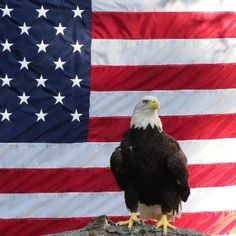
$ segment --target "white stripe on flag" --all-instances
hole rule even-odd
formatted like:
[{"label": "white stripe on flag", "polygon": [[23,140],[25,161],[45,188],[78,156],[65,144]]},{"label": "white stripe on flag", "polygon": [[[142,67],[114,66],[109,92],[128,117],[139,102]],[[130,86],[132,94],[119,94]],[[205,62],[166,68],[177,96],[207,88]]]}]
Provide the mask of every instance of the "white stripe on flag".
[{"label": "white stripe on flag", "polygon": [[[110,155],[119,144],[115,142],[113,143],[75,143],[63,144],[29,143],[4,143],[0,144],[0,168],[71,168],[90,168],[109,167]],[[183,141],[179,141],[181,147],[188,158],[188,164],[203,164],[226,163],[235,163],[236,161],[235,155],[236,151],[236,139],[232,138],[226,139],[195,140]]]},{"label": "white stripe on flag", "polygon": [[[30,194],[4,194],[0,195],[0,218],[6,219],[11,218],[44,218],[79,217],[99,216],[104,214],[110,216],[118,216],[127,215],[128,212],[125,206],[123,194],[122,192],[106,192],[100,193],[60,193],[56,194],[52,193]],[[191,189],[191,194],[187,203],[183,204],[183,213],[204,212],[229,211],[236,210],[236,186],[230,186],[228,187],[222,187],[200,188]]]},{"label": "white stripe on flag", "polygon": [[94,143],[70,143],[66,144],[48,143],[0,143],[0,168],[56,168],[79,167],[103,167],[108,166],[108,162],[112,151],[118,145],[114,144],[110,144],[102,143],[104,144]]},{"label": "white stripe on flag", "polygon": [[92,39],[92,49],[91,58],[92,65],[155,65],[178,64],[207,64],[228,63],[232,63],[236,62],[236,38],[226,38],[224,39],[170,39],[148,40],[110,40]]},{"label": "white stripe on flag", "polygon": [[189,115],[212,114],[225,114],[236,113],[236,107],[235,103],[236,99],[236,89],[220,89],[216,90],[183,90],[149,91],[139,91],[131,92],[133,91],[99,92],[92,92],[90,98],[90,116],[93,117],[116,116],[132,116],[133,109],[137,102],[142,100],[140,99],[147,95],[152,95],[156,96],[159,100],[161,105],[160,115],[170,116],[175,115]]},{"label": "white stripe on flag", "polygon": [[[87,167],[108,167],[111,154],[119,144],[115,142],[113,143],[84,143],[62,144],[24,143],[19,144],[17,143],[8,143],[0,144],[0,168],[55,168],[78,167],[86,168]],[[187,156],[189,164],[203,164],[226,163],[235,163],[236,161],[234,153],[236,153],[236,139],[232,138],[226,139],[195,140],[183,141],[179,141],[180,145]],[[24,152],[24,155],[20,154]]]},{"label": "white stripe on flag", "polygon": [[195,1],[191,0],[171,1],[163,0],[127,0],[123,1],[117,0],[93,0],[92,3],[92,11],[98,11],[121,12],[194,12],[192,11],[199,12],[199,11],[206,12],[221,12],[230,11],[228,12],[236,11],[236,3],[232,0],[213,0],[215,1],[207,0],[199,0]]}]

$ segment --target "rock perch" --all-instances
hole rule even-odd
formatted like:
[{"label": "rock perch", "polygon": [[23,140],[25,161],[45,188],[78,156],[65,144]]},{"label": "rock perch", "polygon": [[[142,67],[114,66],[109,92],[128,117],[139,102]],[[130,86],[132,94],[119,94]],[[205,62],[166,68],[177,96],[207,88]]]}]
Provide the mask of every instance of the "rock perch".
[{"label": "rock perch", "polygon": [[[139,236],[162,236],[162,230],[160,229],[154,229],[153,225],[136,225],[130,230],[128,230],[127,226],[119,226],[115,224],[115,223],[111,221],[105,216],[98,216],[93,222],[89,224],[85,227],[79,230],[68,231],[66,232],[54,234],[50,234],[50,236],[118,236],[122,235]],[[207,236],[207,234],[200,233],[195,231],[178,228],[175,231],[171,230],[168,231],[168,236]]]}]

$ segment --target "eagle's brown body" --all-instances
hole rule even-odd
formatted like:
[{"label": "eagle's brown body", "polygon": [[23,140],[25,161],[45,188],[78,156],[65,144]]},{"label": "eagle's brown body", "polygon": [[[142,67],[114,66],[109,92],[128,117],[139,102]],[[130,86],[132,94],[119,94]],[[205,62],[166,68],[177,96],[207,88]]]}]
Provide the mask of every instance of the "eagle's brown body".
[{"label": "eagle's brown body", "polygon": [[164,132],[155,127],[148,126],[146,129],[138,128],[130,128],[125,134],[120,145],[113,153],[111,157],[111,169],[116,179],[118,186],[125,192],[125,200],[127,208],[132,212],[137,212],[139,204],[143,206],[151,206],[160,205],[162,214],[174,213],[178,212],[181,202],[187,200],[190,193],[190,189],[188,183],[188,178],[187,159],[176,140]]}]

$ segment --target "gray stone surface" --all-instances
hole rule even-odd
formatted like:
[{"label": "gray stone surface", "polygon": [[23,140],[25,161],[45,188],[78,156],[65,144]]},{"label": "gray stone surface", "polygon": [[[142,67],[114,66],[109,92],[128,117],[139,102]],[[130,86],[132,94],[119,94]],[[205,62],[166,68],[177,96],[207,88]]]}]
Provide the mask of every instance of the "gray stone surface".
[{"label": "gray stone surface", "polygon": [[[130,230],[128,230],[127,226],[118,226],[113,222],[109,220],[106,216],[102,216],[98,217],[91,223],[82,229],[78,230],[69,231],[61,233],[54,234],[50,234],[50,236],[118,236],[122,235],[137,236],[163,236],[162,232],[163,231],[159,229],[157,230],[151,225],[136,225]],[[168,236],[206,236],[208,235],[204,234],[194,231],[179,228],[175,230],[168,230]]]}]

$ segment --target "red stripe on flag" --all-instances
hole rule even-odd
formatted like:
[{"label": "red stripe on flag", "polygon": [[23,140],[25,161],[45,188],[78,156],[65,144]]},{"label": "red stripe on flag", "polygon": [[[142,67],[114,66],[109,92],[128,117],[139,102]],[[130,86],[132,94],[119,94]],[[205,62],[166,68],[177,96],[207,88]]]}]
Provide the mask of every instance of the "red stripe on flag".
[{"label": "red stripe on flag", "polygon": [[134,90],[137,91],[144,90],[142,91],[151,90],[167,90],[190,89],[215,89],[236,88],[236,64],[222,64],[212,65],[203,64],[199,65],[178,65],[134,66],[92,66],[91,81],[91,90],[96,91],[130,91]]},{"label": "red stripe on flag", "polygon": [[226,234],[230,232],[229,228],[226,232],[225,228],[229,225],[235,220],[236,216],[236,212],[216,212],[214,213],[208,212],[204,213],[191,213],[183,214],[180,218],[175,221],[175,226],[179,227],[196,230],[205,233],[209,234],[214,235]]},{"label": "red stripe on flag", "polygon": [[94,12],[92,19],[92,38],[99,39],[169,39],[212,38],[231,38],[236,37],[236,13],[231,12],[223,13],[185,12],[141,12],[143,13],[135,12],[130,13],[114,12]]},{"label": "red stripe on flag", "polygon": [[190,183],[191,188],[206,187],[216,187],[225,186],[236,185],[236,163],[225,163],[223,164],[209,164],[193,165],[189,165]]},{"label": "red stripe on flag", "polygon": [[[26,219],[0,219],[0,235],[9,236],[17,235],[26,236],[38,236],[42,235],[62,232],[66,231],[75,230],[79,229],[83,227],[93,220],[95,219],[91,217],[86,217],[82,218],[48,218]],[[221,229],[218,225],[219,221],[223,222],[227,220],[231,221],[226,223],[230,224],[232,220],[230,218],[236,217],[236,213],[224,212],[208,212],[204,213],[192,213],[182,214],[181,218],[176,220],[173,224],[179,227],[200,231],[204,233],[211,234],[223,234],[229,233],[229,230]],[[127,219],[127,217],[109,217],[110,220],[116,222]]]},{"label": "red stripe on flag", "polygon": [[0,219],[0,235],[9,236],[17,236],[15,235],[24,236],[38,236],[62,232],[70,230],[74,230],[79,229],[85,226],[88,222],[92,220],[94,218],[41,218],[37,218],[35,219]]},{"label": "red stripe on flag", "polygon": [[[222,115],[206,115],[184,116],[167,116],[161,117],[164,129],[168,134],[172,135],[175,139],[180,140],[208,139],[227,138],[232,138],[236,137],[236,114],[224,114]],[[121,140],[121,138],[130,125],[130,117],[92,117],[89,121],[89,126],[88,141],[93,142],[116,142]]]},{"label": "red stripe on flag", "polygon": [[[1,169],[0,174],[0,193],[52,193],[75,192],[103,192],[120,191],[109,168],[76,168],[74,169]],[[215,164],[193,165],[189,165],[190,179],[190,185],[192,188],[203,187],[215,187],[236,185],[236,163],[227,163],[225,164]]]},{"label": "red stripe on flag", "polygon": [[108,168],[67,168],[59,169],[0,169],[0,193],[52,193],[75,192],[91,192],[114,191],[118,191],[119,189],[116,185],[113,176]]}]

